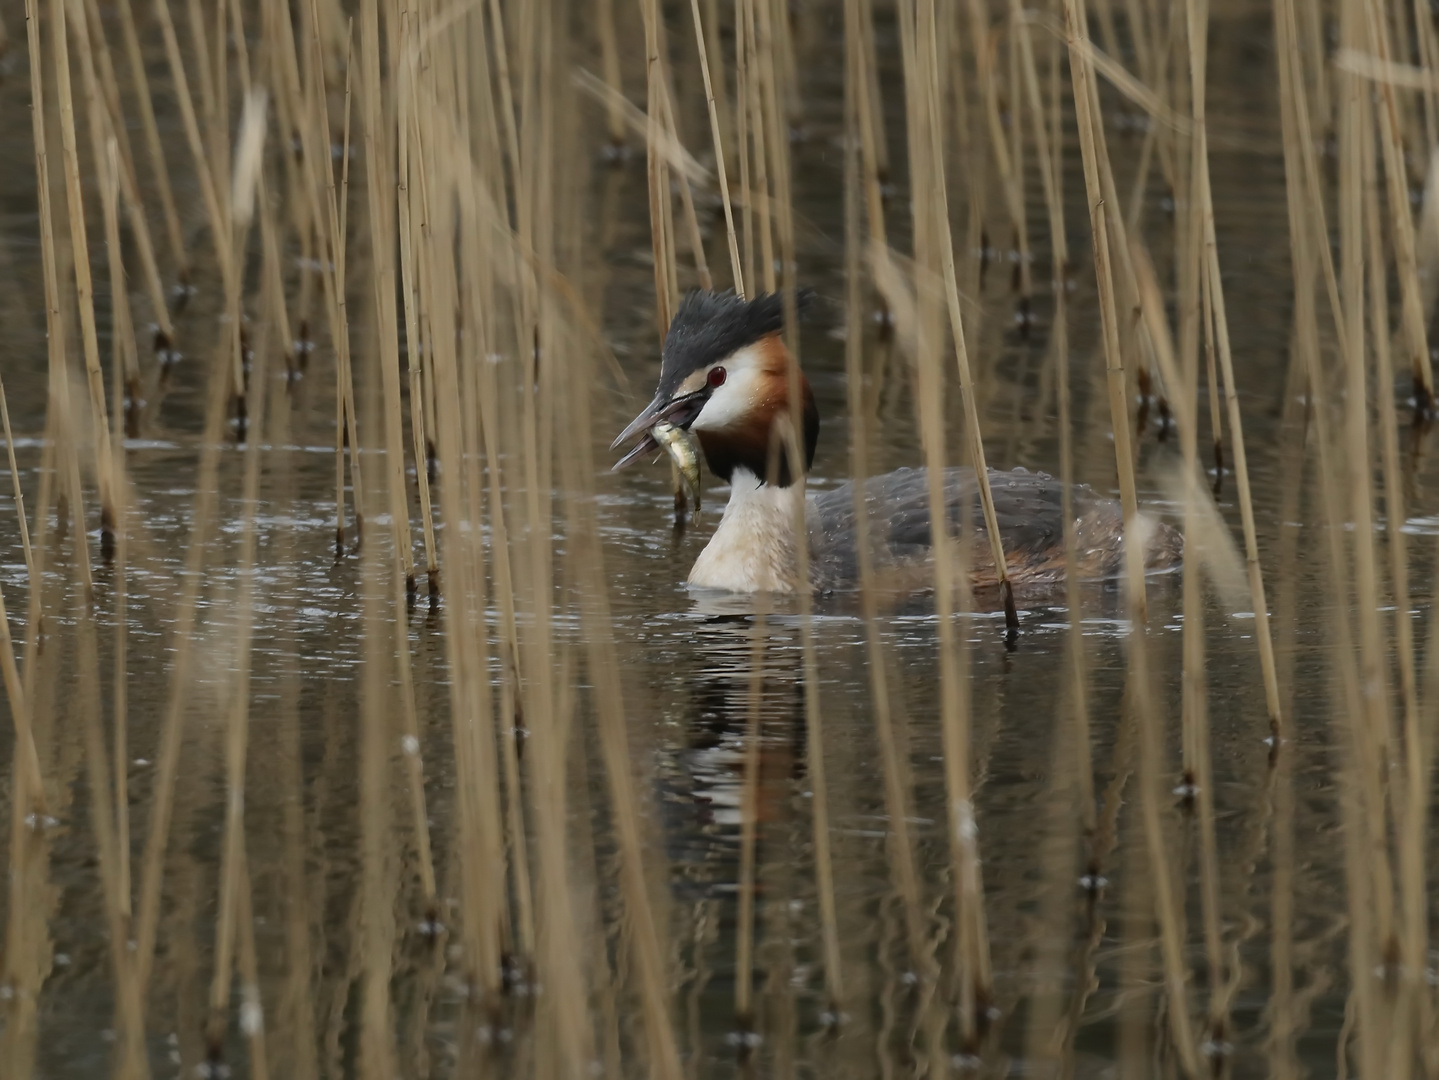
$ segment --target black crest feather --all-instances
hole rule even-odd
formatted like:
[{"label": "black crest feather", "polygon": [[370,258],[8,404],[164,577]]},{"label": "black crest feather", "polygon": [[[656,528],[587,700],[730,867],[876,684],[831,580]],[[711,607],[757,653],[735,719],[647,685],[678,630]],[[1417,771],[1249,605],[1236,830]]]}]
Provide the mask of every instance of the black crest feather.
[{"label": "black crest feather", "polygon": [[[748,301],[729,291],[721,293],[695,289],[685,295],[673,317],[664,342],[658,395],[670,397],[691,373],[724,359],[739,350],[783,329],[784,303],[782,293],[761,294]],[[797,297],[801,311],[807,306],[810,294],[802,289]]]}]

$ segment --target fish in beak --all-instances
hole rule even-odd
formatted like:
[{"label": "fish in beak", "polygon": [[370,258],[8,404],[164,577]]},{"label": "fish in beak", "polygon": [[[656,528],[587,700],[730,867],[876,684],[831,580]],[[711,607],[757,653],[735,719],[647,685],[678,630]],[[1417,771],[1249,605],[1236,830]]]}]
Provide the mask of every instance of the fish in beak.
[{"label": "fish in beak", "polygon": [[651,433],[651,429],[658,423],[666,421],[678,428],[687,430],[699,414],[709,396],[709,389],[705,388],[673,399],[663,394],[657,395],[612,443],[610,449],[615,450],[637,438],[638,442],[612,468],[617,471],[650,454],[662,449]]}]

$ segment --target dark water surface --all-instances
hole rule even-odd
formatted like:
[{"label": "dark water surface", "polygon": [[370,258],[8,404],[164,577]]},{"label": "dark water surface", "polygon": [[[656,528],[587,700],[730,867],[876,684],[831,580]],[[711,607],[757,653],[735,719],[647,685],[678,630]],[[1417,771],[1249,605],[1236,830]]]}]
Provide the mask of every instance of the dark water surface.
[{"label": "dark water surface", "polygon": [[[1228,1032],[1233,1076],[1269,1074],[1277,850],[1293,847],[1280,885],[1291,902],[1294,1052],[1314,1076],[1332,1075],[1347,996],[1346,907],[1329,628],[1332,619],[1311,461],[1282,422],[1292,291],[1269,13],[1217,10],[1211,36],[1211,156],[1218,229],[1263,562],[1297,746],[1290,773],[1274,771],[1251,612],[1209,600],[1207,656],[1223,938],[1236,983]],[[1013,651],[995,614],[959,617],[970,658],[975,801],[995,983],[995,1022],[980,1051],[985,1075],[1043,1075],[1026,1063],[1037,999],[1077,1017],[1070,1062],[1079,1077],[1166,1075],[1162,978],[1136,784],[1137,731],[1122,709],[1126,623],[1117,590],[1094,585],[1083,592],[1102,887],[1088,904],[1070,786],[1075,782],[1063,606],[1026,609]],[[357,559],[334,562],[332,361],[323,347],[292,396],[291,447],[270,452],[260,533],[246,828],[260,988],[274,1076],[311,1054],[328,1077],[357,1070],[359,893],[358,726],[363,625]],[[674,532],[667,468],[597,475],[605,565],[634,753],[663,896],[675,1026],[693,1076],[736,1072],[734,986],[741,795],[755,617],[688,594],[682,584],[727,495],[709,477],[702,523]],[[848,1020],[827,1039],[803,706],[800,625],[791,609],[767,619],[760,716],[756,995],[759,1075],[912,1076],[929,1054],[898,886],[863,621],[851,604],[830,600],[814,616]],[[154,1076],[197,1076],[214,944],[224,802],[224,715],[236,683],[230,662],[242,454],[223,454],[219,519],[223,544],[202,596],[193,682],[147,1021]],[[66,1080],[102,1074],[113,1037],[115,996],[84,764],[84,728],[72,690],[85,678],[63,603],[34,677],[39,709],[54,701],[54,723],[41,733],[42,768],[52,790],[48,885],[28,921],[0,894],[15,934],[49,933],[51,966],[39,999],[34,1075]],[[128,679],[130,795],[138,874],[173,645],[168,636],[194,494],[208,346],[219,285],[203,275],[179,326],[196,345],[126,451],[140,528],[132,538]],[[847,477],[839,15],[800,20],[802,126],[793,149],[803,278],[821,297],[803,336],[803,361],[824,418],[812,484],[828,487]],[[24,47],[8,53],[0,102],[0,360],[29,509],[37,496],[47,372]],[[1001,259],[969,297],[989,463],[1059,471],[1046,247],[1036,240],[1036,329],[1027,341],[1015,333],[1007,231],[992,187],[989,238]],[[590,295],[630,387],[608,378],[591,393],[598,467],[610,439],[648,398],[657,369],[643,156],[588,178]],[[941,958],[953,947],[934,618],[922,601],[880,617],[926,935]],[[448,1075],[462,1010],[444,950],[424,940],[411,844],[399,844],[400,930],[393,985],[403,1075]],[[1070,121],[1064,169],[1074,269],[1070,369],[1078,478],[1104,491],[1116,490],[1078,153]],[[421,606],[408,628],[441,898],[457,889],[455,791],[442,623]],[[904,358],[872,330],[865,347],[874,472],[920,461]],[[1165,793],[1179,784],[1180,597],[1177,577],[1150,583],[1157,702],[1168,736]],[[615,877],[595,747],[582,709],[571,776],[576,837],[595,831],[601,906]],[[1199,833],[1190,814],[1166,816],[1169,857],[1183,883],[1192,1008],[1208,997],[1198,890]],[[16,641],[24,640],[27,578],[8,482],[0,483],[0,576]],[[1416,567],[1427,569],[1439,518],[1427,445],[1417,457],[1407,526]],[[1105,96],[1121,191],[1128,191],[1142,142],[1133,108]],[[880,48],[896,163],[903,120],[894,27],[882,15]],[[1155,469],[1179,453],[1150,426],[1139,438],[1144,503],[1165,512]],[[114,576],[96,569],[103,696],[110,701]],[[1156,172],[1142,219],[1158,263],[1169,253],[1168,193]],[[632,995],[620,994],[613,1026],[598,1009],[601,1049],[642,1043]],[[297,918],[311,931],[310,998],[297,1001],[289,929]],[[1415,570],[1411,613],[1422,644],[1432,605],[1432,575]],[[14,743],[8,721],[0,731],[0,806],[9,810]],[[178,169],[179,200],[200,247],[204,210]],[[904,248],[907,205],[902,174],[888,213]],[[1226,477],[1219,505],[1238,538],[1233,478]],[[1042,235],[1043,201],[1032,171],[1027,210]],[[75,557],[66,543],[49,563],[59,582]],[[238,1074],[246,1052],[232,1023],[229,1057]],[[503,1033],[523,1062],[524,1020]],[[722,224],[711,231],[711,263],[724,260]]]}]

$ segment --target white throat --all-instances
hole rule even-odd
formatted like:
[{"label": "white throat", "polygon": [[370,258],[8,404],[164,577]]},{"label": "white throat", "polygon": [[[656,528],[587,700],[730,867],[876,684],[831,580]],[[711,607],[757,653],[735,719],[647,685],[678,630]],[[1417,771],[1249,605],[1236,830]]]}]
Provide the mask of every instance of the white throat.
[{"label": "white throat", "polygon": [[746,593],[765,592],[788,595],[797,588],[795,519],[796,502],[803,503],[805,491],[800,483],[784,488],[763,485],[751,471],[737,467],[731,477],[731,495],[718,526],[687,578],[689,586]]}]

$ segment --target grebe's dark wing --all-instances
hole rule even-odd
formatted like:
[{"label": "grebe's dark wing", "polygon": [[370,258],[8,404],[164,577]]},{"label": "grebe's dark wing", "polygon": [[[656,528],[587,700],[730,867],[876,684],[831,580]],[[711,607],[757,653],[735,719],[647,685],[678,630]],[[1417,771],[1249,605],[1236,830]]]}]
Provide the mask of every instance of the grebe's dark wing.
[{"label": "grebe's dark wing", "polygon": [[[851,484],[814,495],[810,503],[809,524],[813,582],[821,588],[841,588],[857,582],[859,543],[867,543],[875,569],[883,577],[915,578],[914,588],[924,583],[918,575],[928,567],[933,544],[926,469],[903,469],[865,481],[865,529],[857,527]],[[1062,484],[1054,477],[1022,469],[988,471],[1007,567],[1014,580],[1037,583],[1059,581],[1064,574]],[[1120,569],[1122,518],[1119,503],[1079,484],[1072,491],[1080,554],[1079,572],[1085,577],[1110,576]],[[976,584],[995,581],[992,556],[973,470],[958,466],[944,472],[944,497],[947,529],[952,537],[974,530],[967,558]],[[1164,547],[1172,531],[1160,525]]]}]

